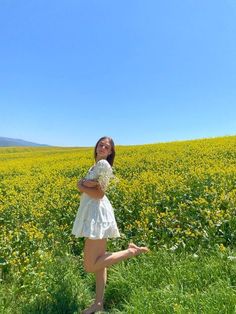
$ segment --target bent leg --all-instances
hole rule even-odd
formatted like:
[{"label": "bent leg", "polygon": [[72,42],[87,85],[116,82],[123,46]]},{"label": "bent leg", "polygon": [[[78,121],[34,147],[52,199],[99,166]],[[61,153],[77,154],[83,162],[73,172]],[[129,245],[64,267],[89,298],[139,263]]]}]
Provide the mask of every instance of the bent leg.
[{"label": "bent leg", "polygon": [[84,256],[85,254],[85,270],[89,272],[96,272],[100,270],[113,265],[119,262],[129,258],[133,257],[142,253],[148,252],[148,248],[144,247],[139,247],[133,244],[129,245],[128,249],[121,251],[115,252],[113,253],[105,252],[106,248],[106,239],[96,240],[87,239],[85,243]]},{"label": "bent leg", "polygon": [[106,268],[121,261],[126,259],[149,251],[147,247],[139,247],[134,244],[130,244],[127,250],[125,250],[113,253],[107,253],[106,250],[107,240],[105,239],[97,240],[85,239],[84,256],[84,267],[87,272],[94,272],[96,277],[96,299],[94,303],[87,309],[82,314],[89,314],[93,313],[97,311],[103,310],[103,302],[104,292],[106,281]]}]

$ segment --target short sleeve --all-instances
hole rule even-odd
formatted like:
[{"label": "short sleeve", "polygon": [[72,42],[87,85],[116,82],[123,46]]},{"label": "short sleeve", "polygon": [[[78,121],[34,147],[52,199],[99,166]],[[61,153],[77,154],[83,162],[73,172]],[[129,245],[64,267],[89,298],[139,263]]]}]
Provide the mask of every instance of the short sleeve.
[{"label": "short sleeve", "polygon": [[107,189],[109,182],[110,178],[112,178],[113,177],[112,168],[108,162],[107,160],[101,159],[103,160],[99,160],[96,165],[96,173],[97,179],[100,185],[102,190],[104,191]]}]

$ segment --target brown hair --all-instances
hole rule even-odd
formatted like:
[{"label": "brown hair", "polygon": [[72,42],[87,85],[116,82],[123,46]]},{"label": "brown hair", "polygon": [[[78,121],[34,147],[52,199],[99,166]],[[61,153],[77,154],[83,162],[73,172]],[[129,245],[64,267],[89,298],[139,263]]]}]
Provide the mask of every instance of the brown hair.
[{"label": "brown hair", "polygon": [[108,139],[110,143],[111,147],[111,153],[107,158],[107,160],[112,167],[113,165],[113,164],[115,156],[115,147],[114,142],[112,138],[107,136],[104,136],[100,138],[97,142],[94,149],[94,157],[96,161],[97,154],[96,152],[98,144],[99,144],[99,142],[105,139]]}]

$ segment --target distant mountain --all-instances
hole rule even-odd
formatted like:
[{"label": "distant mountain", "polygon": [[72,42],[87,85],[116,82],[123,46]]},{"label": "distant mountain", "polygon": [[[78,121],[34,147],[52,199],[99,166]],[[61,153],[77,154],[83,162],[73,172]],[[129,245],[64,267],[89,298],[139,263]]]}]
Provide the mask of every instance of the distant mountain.
[{"label": "distant mountain", "polygon": [[31,142],[20,139],[16,139],[4,137],[0,137],[0,147],[4,147],[19,146],[50,146],[50,145],[34,143],[35,142]]}]

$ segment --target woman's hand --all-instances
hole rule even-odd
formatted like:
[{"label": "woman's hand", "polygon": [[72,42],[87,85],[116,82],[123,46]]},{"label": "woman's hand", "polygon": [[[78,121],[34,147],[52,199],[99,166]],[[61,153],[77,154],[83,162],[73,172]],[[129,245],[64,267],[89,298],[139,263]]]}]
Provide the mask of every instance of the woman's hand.
[{"label": "woman's hand", "polygon": [[84,192],[82,191],[83,187],[83,183],[85,180],[86,179],[82,179],[77,182],[77,186],[80,192]]}]

